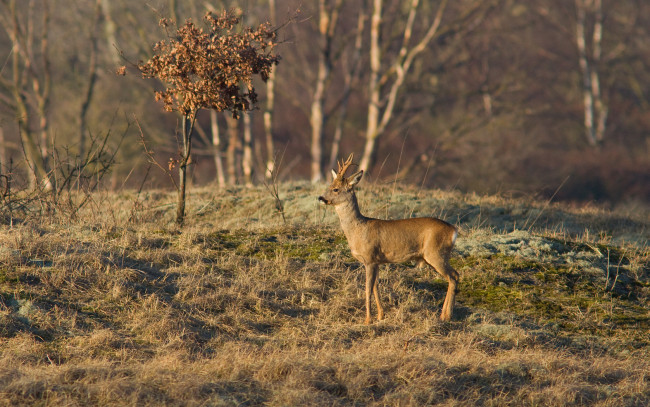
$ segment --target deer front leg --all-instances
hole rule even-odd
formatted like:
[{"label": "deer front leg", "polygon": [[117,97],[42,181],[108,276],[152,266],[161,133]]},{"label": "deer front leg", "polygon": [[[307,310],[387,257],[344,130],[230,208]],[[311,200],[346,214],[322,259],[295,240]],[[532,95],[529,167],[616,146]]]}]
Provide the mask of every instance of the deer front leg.
[{"label": "deer front leg", "polygon": [[373,290],[375,291],[375,298],[377,302],[378,307],[379,319],[383,318],[383,310],[378,300],[378,293],[376,289],[377,284],[378,266],[377,264],[365,264],[366,272],[366,288],[365,293],[366,311],[366,315],[365,324],[370,324],[372,320],[370,308],[371,308],[371,298]]},{"label": "deer front leg", "polygon": [[384,316],[384,313],[383,308],[381,304],[379,290],[378,292],[378,287],[379,277],[378,279],[379,266],[375,266],[375,273],[373,289],[375,301],[377,306],[377,311],[378,315],[377,317],[378,321],[383,320]]}]

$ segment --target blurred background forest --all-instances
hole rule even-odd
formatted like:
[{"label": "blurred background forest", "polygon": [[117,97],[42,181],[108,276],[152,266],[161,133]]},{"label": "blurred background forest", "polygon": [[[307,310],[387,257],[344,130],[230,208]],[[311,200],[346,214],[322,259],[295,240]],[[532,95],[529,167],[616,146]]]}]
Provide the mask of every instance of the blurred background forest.
[{"label": "blurred background forest", "polygon": [[[177,155],[179,116],[164,111],[153,95],[162,86],[153,79],[143,79],[133,64],[151,57],[153,45],[167,36],[158,20],[167,16],[181,24],[189,17],[199,24],[206,10],[242,9],[247,26],[268,21],[278,29],[280,62],[269,82],[255,84],[260,99],[256,109],[236,121],[227,113],[200,111],[197,121],[191,176],[194,184],[230,185],[263,182],[271,171],[280,179],[327,179],[335,159],[353,152],[372,182],[399,182],[428,187],[611,205],[649,205],[650,195],[650,3],[644,0],[365,0],[353,1],[331,0],[212,1],[184,0],[0,0],[0,161],[3,177],[10,173],[15,184],[41,181],[64,166],[69,177],[82,162],[103,169],[97,150],[110,158],[110,173],[103,181],[109,189],[169,187],[167,175],[152,163],[142,144],[163,166]],[[126,75],[117,74],[120,66],[126,66]]]}]

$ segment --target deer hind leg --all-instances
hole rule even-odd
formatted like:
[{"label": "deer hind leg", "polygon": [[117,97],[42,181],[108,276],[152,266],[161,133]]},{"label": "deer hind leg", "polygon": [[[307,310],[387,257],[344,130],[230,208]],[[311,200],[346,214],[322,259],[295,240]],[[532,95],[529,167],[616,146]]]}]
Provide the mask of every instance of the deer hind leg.
[{"label": "deer hind leg", "polygon": [[365,324],[370,324],[372,320],[370,308],[371,308],[371,298],[373,291],[375,300],[378,310],[378,320],[383,319],[383,309],[380,302],[378,290],[378,274],[379,268],[378,264],[365,264],[366,272],[366,291],[365,289],[366,315]]},{"label": "deer hind leg", "polygon": [[425,261],[429,264],[442,276],[446,278],[448,282],[448,287],[445,299],[442,307],[441,320],[446,321],[451,320],[455,303],[455,298],[459,277],[458,273],[449,263],[449,255],[425,254]]}]

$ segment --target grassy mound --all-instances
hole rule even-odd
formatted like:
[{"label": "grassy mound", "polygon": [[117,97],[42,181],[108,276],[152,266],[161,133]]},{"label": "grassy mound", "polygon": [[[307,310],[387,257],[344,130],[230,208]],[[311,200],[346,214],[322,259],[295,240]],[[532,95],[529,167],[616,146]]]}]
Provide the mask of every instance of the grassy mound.
[{"label": "grassy mound", "polygon": [[99,194],[73,219],[57,213],[27,217],[0,228],[0,405],[87,405],[368,405],[476,404],[499,405],[645,405],[650,403],[650,260],[648,217],[498,198],[389,186],[371,186],[360,190],[360,206],[367,215],[378,217],[438,216],[461,228],[453,263],[462,276],[455,317],[449,324],[438,320],[447,284],[430,269],[419,269],[410,264],[386,265],[380,273],[380,292],[386,304],[387,320],[364,326],[363,268],[352,258],[334,212],[317,205],[316,197],[325,187],[296,183],[279,185],[287,222],[283,221],[265,188],[219,190],[206,188],[190,193],[187,226],[180,230],[173,225],[174,196],[163,192]]}]

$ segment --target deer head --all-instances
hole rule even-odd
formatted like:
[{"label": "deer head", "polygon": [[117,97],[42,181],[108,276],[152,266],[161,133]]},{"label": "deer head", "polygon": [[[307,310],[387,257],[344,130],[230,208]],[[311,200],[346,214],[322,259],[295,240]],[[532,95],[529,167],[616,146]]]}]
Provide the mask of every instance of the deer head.
[{"label": "deer head", "polygon": [[345,162],[338,161],[338,171],[332,170],[333,180],[324,195],[321,196],[317,199],[322,203],[328,205],[336,205],[350,201],[354,196],[354,188],[361,179],[363,175],[363,171],[360,171],[346,178],[345,174],[348,169],[353,163],[353,154],[351,154]]}]

